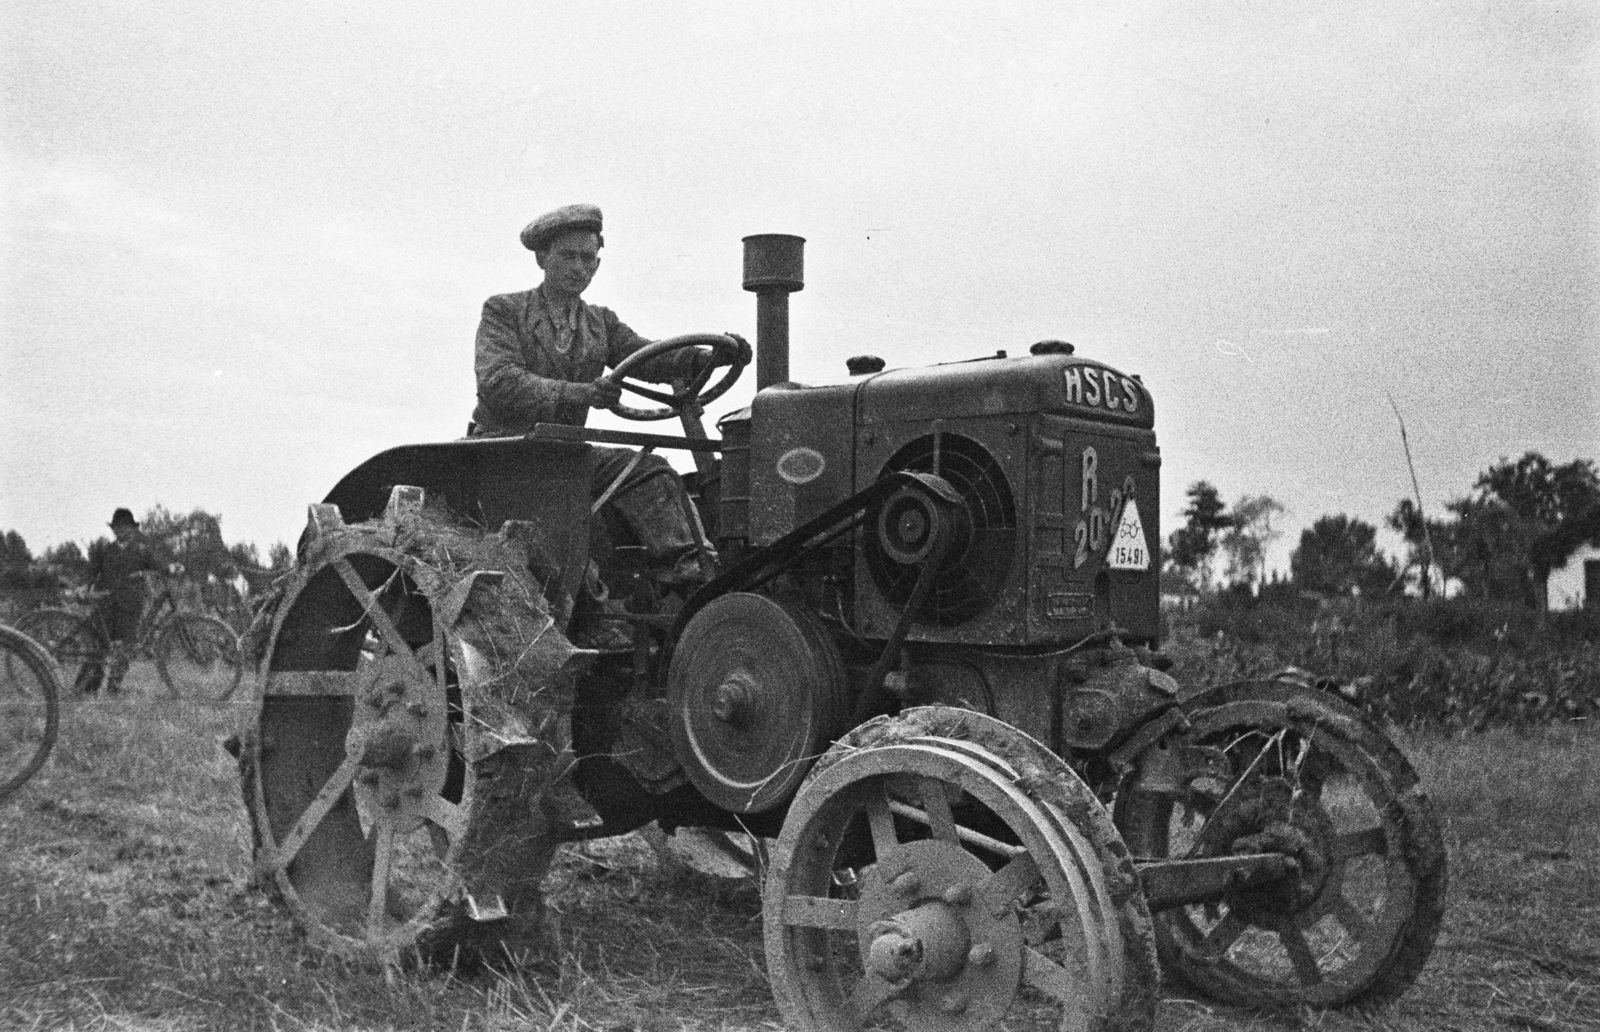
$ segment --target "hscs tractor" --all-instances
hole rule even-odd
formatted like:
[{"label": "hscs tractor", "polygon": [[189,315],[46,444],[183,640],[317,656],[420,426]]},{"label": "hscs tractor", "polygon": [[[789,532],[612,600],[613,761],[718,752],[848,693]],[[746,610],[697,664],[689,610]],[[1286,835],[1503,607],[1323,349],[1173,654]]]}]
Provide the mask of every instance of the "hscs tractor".
[{"label": "hscs tractor", "polygon": [[[808,387],[788,381],[788,294],[802,288],[802,239],[778,234],[746,238],[744,287],[757,293],[757,389],[752,404],[704,433],[700,408],[741,374],[738,362],[666,391],[627,382],[632,359],[612,375],[664,408],[618,410],[635,419],[683,418],[684,437],[542,425],[525,437],[395,447],[361,464],[312,507],[294,571],[281,586],[258,668],[259,715],[240,756],[260,878],[274,886],[314,941],[346,957],[385,963],[507,950],[541,940],[542,881],[559,843],[657,828],[768,841],[762,864],[766,968],[784,1019],[798,1029],[1148,1028],[1161,973],[1224,1001],[1259,1007],[1376,1005],[1405,991],[1424,964],[1440,927],[1447,863],[1432,807],[1402,752],[1359,710],[1302,678],[1183,688],[1159,648],[1159,453],[1147,386],[1059,341],[932,367],[885,370],[882,360],[856,359],[842,382]],[[660,584],[588,487],[594,443],[689,451],[694,515],[719,556],[715,578],[685,596]],[[639,360],[684,346],[736,349],[727,336],[695,335],[653,343]],[[572,645],[606,623],[628,632],[606,649]]]}]

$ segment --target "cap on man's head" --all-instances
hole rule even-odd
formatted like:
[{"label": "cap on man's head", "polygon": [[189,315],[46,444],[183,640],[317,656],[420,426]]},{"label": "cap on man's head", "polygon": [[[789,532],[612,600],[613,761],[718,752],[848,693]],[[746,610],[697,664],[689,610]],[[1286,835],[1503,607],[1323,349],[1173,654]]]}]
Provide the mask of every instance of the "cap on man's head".
[{"label": "cap on man's head", "polygon": [[589,204],[572,204],[554,210],[540,216],[526,226],[521,233],[521,241],[527,249],[537,251],[543,249],[560,234],[577,230],[587,230],[599,234],[602,230],[602,215],[599,207]]},{"label": "cap on man's head", "polygon": [[113,528],[120,526],[127,526],[138,527],[139,525],[130,510],[126,508],[117,508],[114,512],[113,516],[109,525]]}]

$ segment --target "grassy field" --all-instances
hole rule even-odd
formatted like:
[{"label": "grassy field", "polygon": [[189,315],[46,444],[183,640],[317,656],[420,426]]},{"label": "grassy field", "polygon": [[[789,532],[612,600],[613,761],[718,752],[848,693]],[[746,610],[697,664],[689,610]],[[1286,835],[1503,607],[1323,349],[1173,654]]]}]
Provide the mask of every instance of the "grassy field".
[{"label": "grassy field", "polygon": [[[45,771],[0,806],[0,1028],[181,1031],[202,1029],[703,1030],[779,1028],[763,971],[758,897],[753,887],[721,884],[660,867],[637,836],[564,852],[552,878],[551,899],[560,916],[561,957],[542,968],[464,978],[420,971],[385,976],[351,968],[307,948],[283,912],[246,886],[248,839],[231,760],[218,744],[250,716],[246,705],[204,706],[167,701],[141,663],[122,698],[75,703],[64,718],[60,745]],[[1452,866],[1449,910],[1438,948],[1417,986],[1394,1007],[1375,1016],[1339,1013],[1263,1015],[1235,1012],[1166,989],[1157,1027],[1164,1032],[1224,1029],[1600,1030],[1600,731],[1559,728],[1528,736],[1499,733],[1405,741],[1442,811]]]}]

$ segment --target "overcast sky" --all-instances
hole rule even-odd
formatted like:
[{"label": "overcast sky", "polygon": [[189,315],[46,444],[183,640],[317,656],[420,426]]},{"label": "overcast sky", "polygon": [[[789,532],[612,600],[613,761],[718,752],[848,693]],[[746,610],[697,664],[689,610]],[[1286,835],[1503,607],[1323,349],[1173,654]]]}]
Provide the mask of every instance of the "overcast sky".
[{"label": "overcast sky", "polygon": [[[792,298],[795,379],[836,378],[849,354],[878,353],[897,366],[953,360],[1063,337],[1083,354],[1141,376],[1156,398],[1167,534],[1192,480],[1211,479],[1228,499],[1266,491],[1289,507],[1283,551],[1316,516],[1343,511],[1377,524],[1411,488],[1388,395],[1406,417],[1427,507],[1464,493],[1487,464],[1534,449],[1559,462],[1600,456],[1600,330],[1597,326],[1600,63],[1594,7],[1580,3],[936,3],[256,3],[4,2],[5,179],[0,280],[0,529],[17,529],[34,548],[101,535],[114,506],[219,512],[227,541],[294,541],[306,512],[352,465],[391,445],[458,437],[473,406],[472,339],[484,297],[535,285],[538,271],[516,234],[537,213],[578,200],[604,208],[607,250],[589,294],[646,336],[754,328],[754,297],[740,290],[741,236],[778,231],[806,236],[806,290]],[[714,413],[749,400],[743,384]]]}]

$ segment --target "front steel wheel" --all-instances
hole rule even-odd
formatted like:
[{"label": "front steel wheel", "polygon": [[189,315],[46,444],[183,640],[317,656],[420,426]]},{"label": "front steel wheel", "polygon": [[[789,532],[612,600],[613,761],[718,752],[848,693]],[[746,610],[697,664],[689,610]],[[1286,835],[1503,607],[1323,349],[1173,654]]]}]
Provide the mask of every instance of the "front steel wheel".
[{"label": "front steel wheel", "polygon": [[1212,690],[1188,704],[1191,731],[1169,747],[1187,752],[1186,775],[1157,790],[1142,789],[1136,774],[1116,799],[1115,820],[1129,846],[1140,860],[1221,857],[1242,853],[1280,852],[1290,857],[1294,873],[1284,880],[1230,890],[1219,902],[1181,905],[1156,914],[1157,943],[1165,969],[1211,997],[1254,1007],[1380,1005],[1404,992],[1422,969],[1439,931],[1446,890],[1446,856],[1432,807],[1408,761],[1386,736],[1354,709],[1324,693],[1272,683],[1243,683]]},{"label": "front steel wheel", "polygon": [[847,735],[817,765],[791,806],[773,855],[764,901],[766,953],[774,993],[789,1027],[812,1030],[883,1028],[914,1030],[1045,1029],[1075,1030],[1146,1029],[1153,1022],[1157,970],[1148,917],[1126,849],[1096,798],[1059,758],[1014,728],[970,711],[931,706],[872,721]]}]

